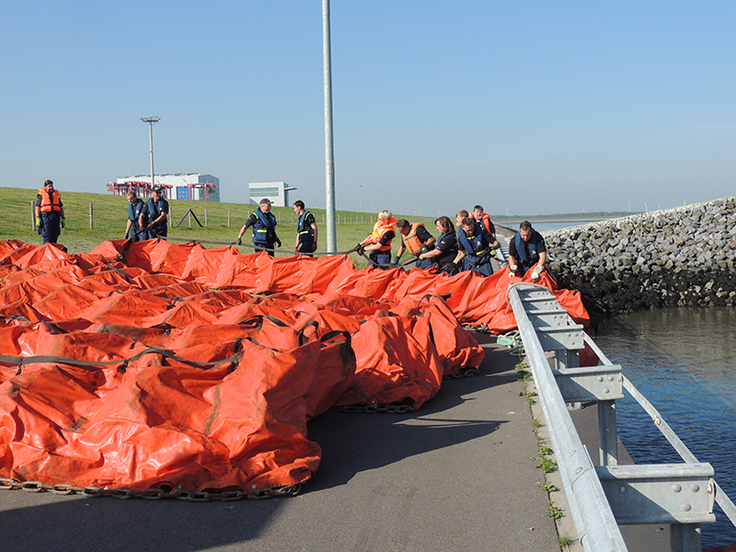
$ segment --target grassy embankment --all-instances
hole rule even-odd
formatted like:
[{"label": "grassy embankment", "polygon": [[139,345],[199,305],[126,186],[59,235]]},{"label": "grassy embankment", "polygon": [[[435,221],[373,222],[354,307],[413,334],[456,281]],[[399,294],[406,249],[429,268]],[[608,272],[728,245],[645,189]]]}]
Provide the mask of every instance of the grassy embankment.
[{"label": "grassy embankment", "polygon": [[[127,197],[108,194],[78,193],[60,191],[65,210],[67,226],[62,232],[60,240],[71,254],[90,251],[106,240],[123,238],[127,217]],[[230,244],[234,242],[242,225],[256,206],[247,204],[194,202],[181,200],[169,200],[174,225],[178,225],[187,210],[191,209],[204,227],[186,219],[177,227],[168,229],[173,242],[194,240]],[[32,228],[31,203],[37,195],[37,189],[0,187],[0,239],[16,239],[28,243],[41,244],[41,238]],[[337,251],[347,251],[370,233],[376,214],[337,210]],[[494,221],[501,224],[523,220],[542,221],[589,219],[601,219],[627,215],[632,213],[606,213],[602,212],[531,216],[526,217],[491,215]],[[285,251],[293,251],[296,233],[296,221],[292,207],[273,207],[279,225],[277,230]],[[325,209],[309,209],[315,216],[319,228],[318,253],[326,251]],[[409,221],[423,221],[431,233],[436,233],[432,217],[425,218],[406,216]],[[353,259],[359,267],[365,266],[365,259],[353,254]],[[244,243],[250,243],[251,235],[250,230],[244,235]],[[93,228],[90,228],[90,203],[93,211]],[[241,252],[252,252],[250,248],[242,247]],[[202,244],[208,247],[217,247],[211,244]],[[282,257],[288,253],[276,253]],[[398,219],[403,215],[395,214]]]},{"label": "grassy embankment", "polygon": [[[62,230],[59,242],[65,245],[70,253],[89,252],[104,241],[123,238],[127,220],[127,197],[108,194],[77,193],[60,190],[66,217],[66,228]],[[200,227],[192,217],[190,228],[188,217],[177,227],[169,228],[169,235],[173,242],[196,240],[226,244],[233,243],[248,216],[255,209],[255,205],[228,203],[212,203],[168,199],[175,227],[190,207],[199,220],[204,227]],[[37,190],[0,187],[0,240],[17,239],[26,243],[41,244],[43,239],[32,228],[31,202],[36,198]],[[375,219],[376,214],[337,210],[337,251],[349,251],[370,233]],[[296,234],[296,218],[292,207],[272,207],[278,222],[277,232],[282,242],[282,249],[293,252]],[[310,209],[317,221],[319,233],[318,253],[326,251],[325,209]],[[404,217],[412,221],[423,221],[430,230],[434,229],[433,218]],[[366,266],[365,260],[354,253],[352,257],[358,267]],[[251,230],[244,235],[244,243],[251,243]],[[90,204],[92,205],[93,228],[90,228]],[[241,252],[250,253],[253,249],[241,247]],[[208,247],[218,247],[211,244],[202,244]],[[288,253],[277,253],[278,257]],[[228,226],[228,212],[231,216]]]}]

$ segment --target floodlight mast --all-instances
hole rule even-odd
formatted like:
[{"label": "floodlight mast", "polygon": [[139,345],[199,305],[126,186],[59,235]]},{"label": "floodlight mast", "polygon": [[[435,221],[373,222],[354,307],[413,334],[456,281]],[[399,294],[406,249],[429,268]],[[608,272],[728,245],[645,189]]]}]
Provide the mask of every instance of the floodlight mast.
[{"label": "floodlight mast", "polygon": [[154,185],[154,165],[153,142],[153,137],[152,126],[161,119],[155,116],[153,117],[144,117],[140,119],[149,125],[149,133],[150,155],[151,186],[152,189]]},{"label": "floodlight mast", "polygon": [[333,253],[337,251],[336,247],[335,200],[334,169],[334,155],[333,140],[331,76],[330,41],[330,23],[329,0],[323,0],[323,55],[324,89],[325,135],[326,183],[326,223],[327,253]]}]

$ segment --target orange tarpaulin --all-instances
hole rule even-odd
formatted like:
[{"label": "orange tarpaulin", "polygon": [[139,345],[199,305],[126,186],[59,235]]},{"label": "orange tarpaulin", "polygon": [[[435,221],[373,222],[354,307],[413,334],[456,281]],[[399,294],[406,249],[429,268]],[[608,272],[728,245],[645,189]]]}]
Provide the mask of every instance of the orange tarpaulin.
[{"label": "orange tarpaulin", "polygon": [[[504,298],[511,278],[506,269],[486,279],[468,272],[452,277],[418,269],[356,270],[348,256],[271,258],[265,253],[242,255],[234,247],[207,249],[195,244],[177,245],[158,239],[130,244],[123,240],[106,242],[88,254],[70,255],[51,243],[39,247],[11,240],[0,245],[0,477],[115,488],[180,487],[192,490],[274,488],[306,481],[317,468],[322,452],[307,436],[306,421],[335,405],[408,405],[417,409],[438,392],[443,377],[480,366],[484,351],[461,324],[485,325],[496,332],[514,328],[514,317]],[[576,321],[586,322],[587,316],[577,293],[557,289],[545,273],[541,278]]]}]

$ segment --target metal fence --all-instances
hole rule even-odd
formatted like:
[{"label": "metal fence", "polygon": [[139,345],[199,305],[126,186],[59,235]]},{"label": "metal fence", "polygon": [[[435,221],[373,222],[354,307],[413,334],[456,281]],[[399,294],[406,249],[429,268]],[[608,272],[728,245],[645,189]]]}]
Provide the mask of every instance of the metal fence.
[{"label": "metal fence", "polygon": [[[531,284],[514,284],[510,287],[506,298],[513,310],[547,424],[575,526],[583,548],[588,552],[623,551],[627,549],[618,526],[628,524],[670,524],[671,550],[679,552],[701,552],[700,523],[714,522],[713,505],[715,500],[736,526],[736,508],[714,480],[712,465],[698,461],[646,399],[621,372],[621,367],[611,363],[579,325],[574,323],[547,288]],[[685,461],[681,464],[618,466],[615,400],[623,398],[624,388],[648,412],[656,425]],[[594,465],[573,424],[566,405],[589,401],[597,402],[599,423],[599,467]],[[602,363],[593,367],[580,367],[579,354],[586,342],[598,356]]]}]

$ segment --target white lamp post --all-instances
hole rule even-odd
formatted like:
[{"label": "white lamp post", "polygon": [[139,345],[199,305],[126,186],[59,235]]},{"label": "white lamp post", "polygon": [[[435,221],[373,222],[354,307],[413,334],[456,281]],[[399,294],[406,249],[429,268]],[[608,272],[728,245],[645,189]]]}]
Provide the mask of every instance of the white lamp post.
[{"label": "white lamp post", "polygon": [[151,182],[151,189],[154,185],[154,166],[153,143],[153,137],[152,126],[161,119],[158,117],[144,117],[140,119],[144,122],[149,124],[149,132],[150,154],[150,160]]}]

